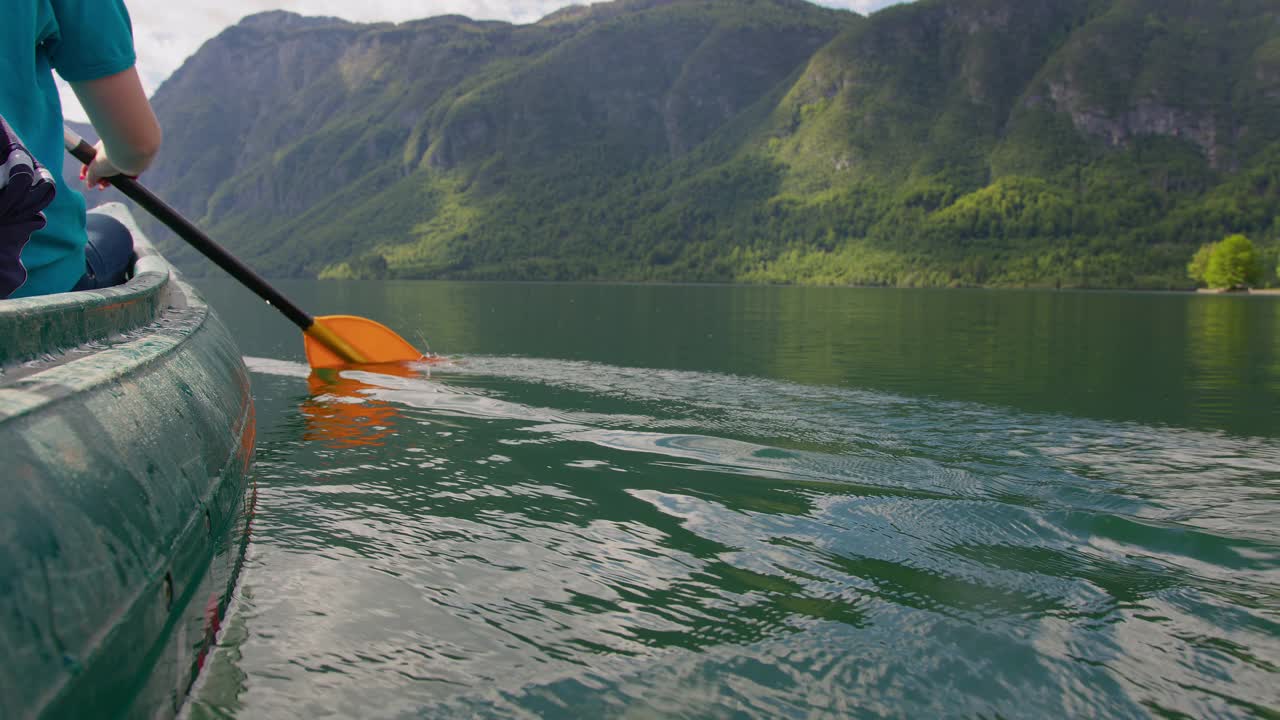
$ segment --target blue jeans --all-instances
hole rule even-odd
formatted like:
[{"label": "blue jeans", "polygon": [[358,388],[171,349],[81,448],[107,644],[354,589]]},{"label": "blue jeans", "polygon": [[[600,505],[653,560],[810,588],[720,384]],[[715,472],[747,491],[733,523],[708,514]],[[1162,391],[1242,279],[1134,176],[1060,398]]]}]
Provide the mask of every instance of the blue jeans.
[{"label": "blue jeans", "polygon": [[119,285],[127,280],[134,261],[133,240],[127,228],[112,217],[95,213],[88,213],[86,227],[88,242],[85,249],[86,271],[72,291],[99,289]]}]

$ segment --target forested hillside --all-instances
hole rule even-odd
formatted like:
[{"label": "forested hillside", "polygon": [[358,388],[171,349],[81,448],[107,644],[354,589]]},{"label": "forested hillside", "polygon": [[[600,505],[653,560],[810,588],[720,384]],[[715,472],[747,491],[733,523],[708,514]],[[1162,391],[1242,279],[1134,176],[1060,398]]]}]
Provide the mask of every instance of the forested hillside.
[{"label": "forested hillside", "polygon": [[[525,27],[446,16],[397,25],[361,25],[276,12],[250,17],[208,43],[157,91],[154,102],[166,130],[166,147],[148,181],[255,266],[274,276],[665,280],[945,285],[1186,287],[1186,265],[1200,245],[1242,232],[1263,250],[1271,283],[1280,244],[1280,3],[1275,0],[922,0],[863,17],[794,0],[622,0],[562,11]],[[205,267],[171,244],[189,270]]]}]

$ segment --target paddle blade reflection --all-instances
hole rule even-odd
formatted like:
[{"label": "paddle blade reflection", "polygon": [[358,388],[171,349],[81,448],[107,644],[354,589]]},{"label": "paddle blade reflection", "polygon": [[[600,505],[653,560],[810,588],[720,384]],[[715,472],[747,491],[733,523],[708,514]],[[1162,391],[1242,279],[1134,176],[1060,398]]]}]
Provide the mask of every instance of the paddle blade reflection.
[{"label": "paddle blade reflection", "polygon": [[[372,385],[344,376],[338,371],[318,370],[310,375],[307,381],[312,395],[302,404],[301,411],[306,421],[307,430],[303,439],[310,441],[318,441],[332,449],[345,449],[383,446],[388,437],[392,436],[401,417],[397,407],[370,397],[367,391],[374,389]],[[379,372],[406,377],[416,374],[401,364],[378,368]]]}]

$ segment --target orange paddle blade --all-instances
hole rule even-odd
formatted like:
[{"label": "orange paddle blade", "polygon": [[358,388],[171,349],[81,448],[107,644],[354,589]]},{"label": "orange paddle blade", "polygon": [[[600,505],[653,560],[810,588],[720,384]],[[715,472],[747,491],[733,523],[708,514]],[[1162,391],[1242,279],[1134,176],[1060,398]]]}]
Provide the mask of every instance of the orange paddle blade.
[{"label": "orange paddle blade", "polygon": [[359,364],[391,363],[421,360],[424,355],[396,333],[380,323],[362,317],[340,315],[316,317],[312,326],[305,331],[304,338],[306,356],[311,368],[336,368]]}]

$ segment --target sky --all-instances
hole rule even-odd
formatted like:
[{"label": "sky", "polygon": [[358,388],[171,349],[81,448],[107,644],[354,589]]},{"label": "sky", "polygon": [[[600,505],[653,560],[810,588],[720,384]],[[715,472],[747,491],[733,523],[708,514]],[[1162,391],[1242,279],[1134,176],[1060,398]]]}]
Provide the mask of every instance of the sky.
[{"label": "sky", "polygon": [[[334,16],[357,22],[402,21],[449,14],[460,14],[474,19],[501,20],[518,23],[533,22],[561,7],[575,3],[564,0],[355,0],[162,0],[125,0],[132,20],[138,57],[137,66],[148,94],[153,93],[158,86],[206,41],[247,15],[268,10],[281,9],[312,16]],[[867,13],[904,0],[814,0],[817,4]],[[84,122],[84,113],[68,88],[60,82],[65,116]]]}]

